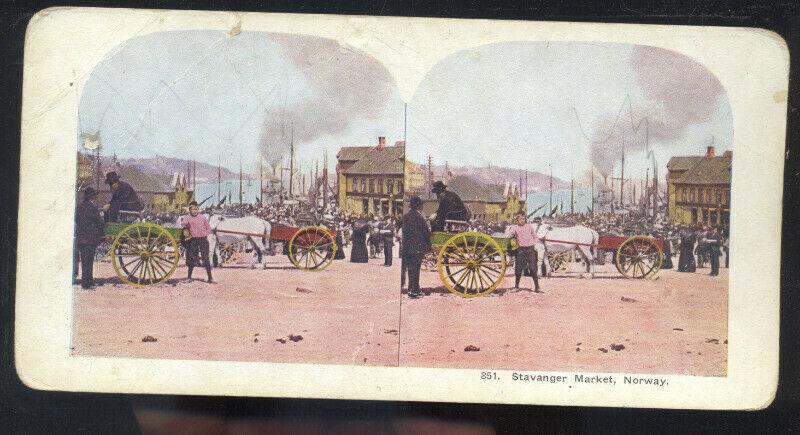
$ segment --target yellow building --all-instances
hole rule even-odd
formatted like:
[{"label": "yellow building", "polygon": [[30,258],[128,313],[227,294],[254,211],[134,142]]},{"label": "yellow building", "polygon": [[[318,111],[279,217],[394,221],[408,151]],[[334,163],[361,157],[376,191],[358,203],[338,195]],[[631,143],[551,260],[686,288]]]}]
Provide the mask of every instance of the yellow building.
[{"label": "yellow building", "polygon": [[[186,212],[189,203],[194,200],[194,191],[189,189],[188,181],[185,176],[179,175],[173,181],[172,186],[173,190],[146,190],[140,189],[140,185],[134,182],[131,183],[146,211],[156,213],[181,213]],[[108,190],[101,190],[99,200],[101,205],[109,202],[111,197],[111,192]]]},{"label": "yellow building", "polygon": [[407,191],[421,191],[426,185],[426,170],[422,165],[409,161],[405,161],[405,183]]},{"label": "yellow building", "polygon": [[667,187],[667,211],[670,222],[678,224],[699,224],[728,227],[729,223],[732,152],[728,151],[721,156],[716,156],[714,148],[709,146],[705,156],[688,156],[674,157],[668,162]]},{"label": "yellow building", "polygon": [[340,210],[347,214],[362,215],[372,214],[382,216],[402,215],[403,210],[405,146],[403,141],[396,142],[394,146],[386,146],[385,137],[379,137],[377,145],[369,146],[342,147],[337,155],[337,170],[338,198]]},{"label": "yellow building", "polygon": [[[457,194],[470,212],[472,219],[481,222],[487,223],[510,222],[520,212],[527,212],[526,201],[522,197],[518,186],[507,183],[503,186],[499,185],[485,185],[467,176],[460,175],[445,181],[447,189]],[[423,206],[422,213],[426,216],[435,213],[438,207],[438,201],[432,194],[423,195]]]}]

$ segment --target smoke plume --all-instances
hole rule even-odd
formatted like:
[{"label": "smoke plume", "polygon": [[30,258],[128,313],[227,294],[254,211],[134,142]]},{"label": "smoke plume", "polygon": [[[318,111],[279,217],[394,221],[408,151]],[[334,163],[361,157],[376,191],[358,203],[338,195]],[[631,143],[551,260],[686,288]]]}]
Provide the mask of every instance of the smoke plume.
[{"label": "smoke plume", "polygon": [[267,161],[275,161],[288,153],[291,135],[297,148],[322,136],[342,133],[353,121],[377,119],[382,114],[394,88],[394,82],[386,68],[372,57],[328,39],[298,35],[276,34],[270,37],[285,50],[287,57],[304,76],[308,87],[301,90],[303,98],[294,98],[295,102],[286,104],[267,114],[261,139],[261,152]]},{"label": "smoke plume", "polygon": [[633,103],[628,97],[621,106],[614,107],[613,111],[600,118],[593,128],[592,164],[604,175],[608,175],[620,159],[624,142],[626,153],[632,153],[657,144],[663,146],[682,138],[688,127],[713,120],[717,112],[719,98],[725,95],[725,90],[717,78],[701,64],[686,56],[670,50],[646,46],[634,46],[630,59],[636,81],[642,93],[643,101]]}]

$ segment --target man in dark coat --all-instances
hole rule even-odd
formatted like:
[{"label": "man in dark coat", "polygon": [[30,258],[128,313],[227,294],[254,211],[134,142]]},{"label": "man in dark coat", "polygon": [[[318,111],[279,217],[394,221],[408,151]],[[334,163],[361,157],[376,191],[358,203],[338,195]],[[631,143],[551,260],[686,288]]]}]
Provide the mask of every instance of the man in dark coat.
[{"label": "man in dark coat", "polygon": [[694,253],[696,238],[694,231],[684,228],[680,232],[680,242],[679,253],[678,272],[695,272],[696,268]]},{"label": "man in dark coat", "polygon": [[441,181],[436,181],[433,185],[431,190],[437,197],[439,204],[434,221],[432,225],[432,231],[445,231],[446,220],[468,221],[470,218],[470,214],[459,196],[454,192],[446,190],[446,185]]},{"label": "man in dark coat", "polygon": [[80,255],[81,271],[81,285],[83,289],[92,289],[96,286],[93,277],[93,264],[97,246],[101,243],[104,237],[104,223],[101,215],[96,203],[98,192],[91,187],[87,187],[83,192],[83,200],[78,206],[76,210],[75,223],[75,241]]},{"label": "man in dark coat", "polygon": [[107,174],[105,181],[110,187],[112,191],[112,196],[109,204],[103,208],[106,210],[106,221],[116,222],[120,211],[128,211],[139,212],[144,208],[135,191],[131,185],[121,180],[117,173],[113,171]]},{"label": "man in dark coat", "polygon": [[706,252],[709,257],[711,269],[710,276],[717,276],[719,273],[719,258],[721,255],[721,237],[719,233],[715,228],[711,228],[706,233],[702,241],[706,246]]},{"label": "man in dark coat", "polygon": [[392,266],[392,253],[394,242],[395,232],[395,228],[391,218],[386,222],[381,230],[381,234],[382,238],[384,253],[384,266],[388,267]]},{"label": "man in dark coat", "polygon": [[419,281],[421,265],[424,255],[431,250],[431,233],[426,220],[421,213],[422,201],[418,196],[413,196],[410,201],[410,206],[411,210],[403,216],[402,236],[403,256],[403,261],[408,273],[408,295],[412,298],[417,298],[421,296],[421,291]]},{"label": "man in dark coat", "polygon": [[367,235],[370,230],[370,226],[362,220],[358,220],[353,225],[353,230],[351,238],[352,242],[351,257],[350,261],[354,263],[368,263],[368,255],[366,239]]}]

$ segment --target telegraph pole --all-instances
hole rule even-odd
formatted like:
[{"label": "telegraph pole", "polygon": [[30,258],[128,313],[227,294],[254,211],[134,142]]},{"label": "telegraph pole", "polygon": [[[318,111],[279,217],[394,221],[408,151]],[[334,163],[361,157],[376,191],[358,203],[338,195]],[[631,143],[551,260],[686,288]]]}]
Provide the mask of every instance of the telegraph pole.
[{"label": "telegraph pole", "polygon": [[290,144],[290,153],[289,184],[289,198],[293,197],[293,186],[294,164],[294,158],[295,154],[293,140],[293,122],[291,127]]},{"label": "telegraph pole", "polygon": [[552,212],[553,206],[552,202],[553,188],[552,164],[549,163],[550,174],[549,179],[549,209],[548,213]]},{"label": "telegraph pole", "polygon": [[259,165],[260,169],[260,182],[259,199],[259,203],[263,205],[263,188],[264,190],[263,183],[263,154],[262,156],[260,152],[259,154],[260,158],[259,163],[261,164]]},{"label": "telegraph pole", "polygon": [[590,174],[591,180],[591,201],[590,214],[594,215],[593,214],[595,196],[594,198],[594,165],[592,165],[591,168],[591,176]]}]

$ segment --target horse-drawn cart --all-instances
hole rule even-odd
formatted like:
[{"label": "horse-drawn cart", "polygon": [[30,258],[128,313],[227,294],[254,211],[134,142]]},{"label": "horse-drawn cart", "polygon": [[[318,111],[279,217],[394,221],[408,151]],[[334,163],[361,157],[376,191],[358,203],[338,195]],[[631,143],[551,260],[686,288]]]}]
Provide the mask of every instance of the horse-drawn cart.
[{"label": "horse-drawn cart", "polygon": [[[151,222],[139,221],[134,223],[110,222],[105,225],[106,238],[111,241],[108,253],[117,276],[125,283],[137,286],[160,284],[170,278],[177,268],[181,255],[181,238],[182,228],[164,226]],[[298,227],[282,226],[273,226],[270,233],[270,240],[283,242],[287,249],[287,255],[295,267],[302,270],[322,270],[330,264],[336,252],[335,233],[323,227],[315,226]],[[234,232],[216,229],[220,233],[234,233],[250,237],[264,237],[264,234]]]},{"label": "horse-drawn cart", "polygon": [[[498,288],[504,277],[508,262],[506,255],[516,249],[516,240],[512,238],[493,236],[478,232],[433,232],[431,238],[433,249],[436,253],[436,265],[442,282],[449,291],[462,297],[469,298],[487,295]],[[619,236],[605,235],[597,237],[595,243],[584,243],[547,238],[542,239],[546,257],[555,271],[566,269],[567,262],[571,260],[571,249],[566,251],[548,251],[548,244],[570,245],[574,248],[588,248],[612,255],[616,269],[627,278],[652,278],[661,267],[663,260],[663,240],[641,235],[631,236]],[[585,262],[593,262],[596,258],[584,258]]]}]

